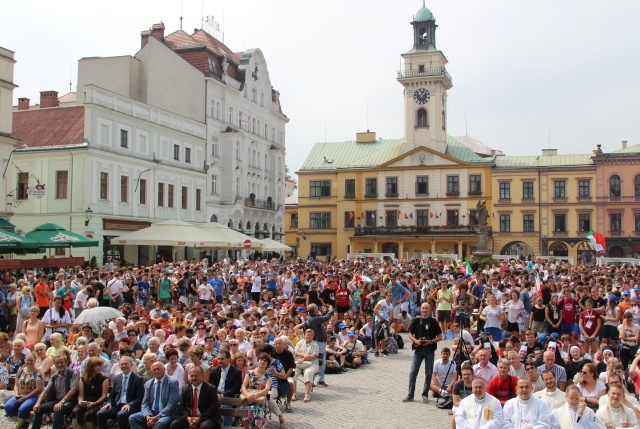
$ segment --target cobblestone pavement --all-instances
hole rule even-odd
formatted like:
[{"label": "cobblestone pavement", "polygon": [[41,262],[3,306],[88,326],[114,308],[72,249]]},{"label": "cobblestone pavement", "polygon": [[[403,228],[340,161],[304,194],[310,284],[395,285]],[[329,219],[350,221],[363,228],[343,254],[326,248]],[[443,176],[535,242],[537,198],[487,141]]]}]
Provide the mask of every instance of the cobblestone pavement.
[{"label": "cobblestone pavement", "polygon": [[[293,402],[293,413],[284,413],[288,429],[331,429],[335,428],[354,429],[407,429],[411,428],[446,429],[450,428],[451,417],[446,410],[438,410],[433,399],[430,404],[423,404],[420,399],[421,386],[424,380],[424,366],[418,376],[415,401],[410,403],[401,403],[407,392],[408,378],[413,353],[404,333],[405,349],[400,350],[398,354],[387,357],[370,357],[371,364],[339,375],[326,375],[326,381],[329,387],[315,387],[309,403],[303,403],[301,394],[298,401]],[[5,417],[3,411],[0,420],[0,429],[13,429],[16,425]],[[266,427],[270,429],[279,427],[277,417],[272,414],[272,419]],[[443,347],[451,345],[451,340],[438,342],[436,358]],[[298,392],[303,392],[303,385],[299,381]]]}]

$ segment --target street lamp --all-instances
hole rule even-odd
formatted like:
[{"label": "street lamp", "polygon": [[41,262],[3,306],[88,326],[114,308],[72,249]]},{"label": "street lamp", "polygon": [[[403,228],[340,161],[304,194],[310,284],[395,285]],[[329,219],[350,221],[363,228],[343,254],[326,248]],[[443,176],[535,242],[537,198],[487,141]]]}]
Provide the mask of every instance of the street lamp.
[{"label": "street lamp", "polygon": [[2,177],[4,178],[6,174],[8,168],[9,162],[13,153],[18,150],[23,149],[28,147],[28,145],[24,144],[20,146],[13,149],[10,153],[6,161],[7,163]]},{"label": "street lamp", "polygon": [[91,221],[93,211],[92,210],[89,206],[85,211],[85,227],[89,225],[90,219]]}]

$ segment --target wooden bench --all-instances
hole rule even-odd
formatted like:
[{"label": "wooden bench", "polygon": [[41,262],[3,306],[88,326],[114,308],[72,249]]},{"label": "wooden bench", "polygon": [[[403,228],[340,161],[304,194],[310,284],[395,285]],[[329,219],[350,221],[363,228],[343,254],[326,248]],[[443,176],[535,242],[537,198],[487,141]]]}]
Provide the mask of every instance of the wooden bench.
[{"label": "wooden bench", "polygon": [[[218,400],[220,406],[224,405],[225,406],[234,407],[232,408],[227,408],[219,407],[218,412],[221,417],[224,417],[245,418],[248,416],[249,410],[241,401],[239,398],[219,397]],[[224,426],[221,421],[221,429],[226,429],[230,426]]]}]

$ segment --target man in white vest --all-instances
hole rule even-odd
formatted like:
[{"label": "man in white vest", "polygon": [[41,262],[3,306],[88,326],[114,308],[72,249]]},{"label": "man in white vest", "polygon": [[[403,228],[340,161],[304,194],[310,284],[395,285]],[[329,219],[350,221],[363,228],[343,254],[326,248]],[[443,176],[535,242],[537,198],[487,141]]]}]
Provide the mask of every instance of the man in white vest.
[{"label": "man in white vest", "polygon": [[590,408],[586,407],[586,402],[581,399],[582,395],[578,386],[572,385],[567,387],[566,396],[567,402],[559,408],[552,411],[560,429],[604,429],[605,425],[601,419],[596,417],[595,413]]},{"label": "man in white vest", "polygon": [[596,413],[596,417],[602,420],[606,428],[638,428],[638,421],[632,409],[622,404],[622,398],[624,398],[624,389],[620,386],[610,386],[608,394],[609,402],[606,406],[600,407]]},{"label": "man in white vest", "polygon": [[565,404],[567,400],[564,392],[557,388],[556,383],[556,378],[554,372],[551,370],[545,370],[542,374],[543,381],[546,387],[545,389],[534,393],[533,396],[542,400],[546,403],[550,410],[553,411]]},{"label": "man in white vest", "polygon": [[505,404],[503,412],[504,417],[502,429],[551,429],[555,427],[554,419],[547,405],[541,400],[532,396],[532,384],[530,379],[519,379],[517,385],[518,397],[508,400]]},{"label": "man in white vest", "polygon": [[472,385],[473,395],[467,397],[462,400],[456,411],[455,417],[455,421],[457,429],[498,429],[502,428],[503,420],[503,415],[502,408],[499,401],[491,395],[486,393],[487,382],[484,378],[478,377],[473,380]]}]

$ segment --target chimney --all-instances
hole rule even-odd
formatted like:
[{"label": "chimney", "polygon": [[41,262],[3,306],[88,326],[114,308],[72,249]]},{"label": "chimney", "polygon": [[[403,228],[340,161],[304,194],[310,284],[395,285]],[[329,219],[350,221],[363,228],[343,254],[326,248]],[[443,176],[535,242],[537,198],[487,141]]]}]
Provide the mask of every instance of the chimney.
[{"label": "chimney", "polygon": [[153,24],[152,29],[152,35],[156,38],[162,42],[164,41],[164,36],[165,26],[162,22],[158,24]]},{"label": "chimney", "polygon": [[557,149],[542,149],[542,156],[557,156]]},{"label": "chimney", "polygon": [[371,143],[376,141],[376,133],[374,132],[370,132],[370,130],[365,131],[367,132],[362,132],[356,133],[356,143]]},{"label": "chimney", "polygon": [[30,99],[28,98],[23,98],[18,98],[18,110],[20,111],[25,110],[29,110],[30,108]]},{"label": "chimney", "polygon": [[45,108],[58,107],[58,91],[40,91],[40,108]]},{"label": "chimney", "polygon": [[625,140],[626,141],[622,141],[622,149],[627,149],[627,141]]},{"label": "chimney", "polygon": [[150,30],[146,30],[141,32],[141,48],[145,46],[146,45],[148,41],[148,37],[152,34],[152,31]]}]

